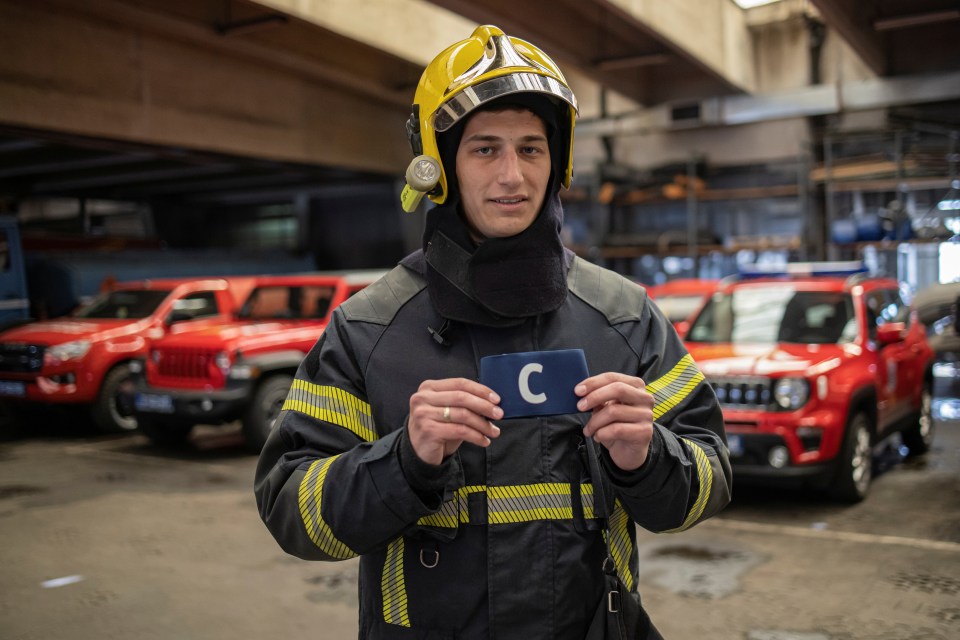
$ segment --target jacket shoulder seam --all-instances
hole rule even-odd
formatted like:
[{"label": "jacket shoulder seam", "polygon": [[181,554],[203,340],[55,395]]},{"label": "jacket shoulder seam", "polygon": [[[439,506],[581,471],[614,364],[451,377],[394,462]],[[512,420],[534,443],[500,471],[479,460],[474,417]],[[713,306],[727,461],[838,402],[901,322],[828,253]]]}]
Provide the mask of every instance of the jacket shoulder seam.
[{"label": "jacket shoulder seam", "polygon": [[347,322],[365,322],[388,326],[402,307],[427,286],[423,277],[405,266],[398,265],[380,279],[363,289],[341,304],[339,308]]},{"label": "jacket shoulder seam", "polygon": [[568,274],[568,287],[572,293],[603,315],[611,325],[634,321],[640,321],[647,299],[646,291],[643,287],[630,281],[618,274],[593,264],[576,256]]}]

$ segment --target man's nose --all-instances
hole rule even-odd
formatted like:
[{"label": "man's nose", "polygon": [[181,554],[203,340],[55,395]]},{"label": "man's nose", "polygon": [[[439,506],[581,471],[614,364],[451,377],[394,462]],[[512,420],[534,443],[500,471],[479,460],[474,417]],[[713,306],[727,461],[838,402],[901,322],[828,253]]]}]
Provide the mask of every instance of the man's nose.
[{"label": "man's nose", "polygon": [[506,185],[514,185],[523,182],[523,177],[519,155],[516,150],[511,149],[502,154],[499,167],[498,178],[499,183]]}]

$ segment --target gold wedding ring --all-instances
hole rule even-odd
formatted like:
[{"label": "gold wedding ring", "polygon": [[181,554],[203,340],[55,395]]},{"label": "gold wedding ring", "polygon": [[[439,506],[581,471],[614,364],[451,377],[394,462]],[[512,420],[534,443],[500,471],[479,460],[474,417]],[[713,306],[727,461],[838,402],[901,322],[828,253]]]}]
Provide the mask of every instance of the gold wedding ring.
[{"label": "gold wedding ring", "polygon": [[449,406],[445,406],[443,412],[442,417],[445,422],[449,422],[450,420],[451,411]]}]

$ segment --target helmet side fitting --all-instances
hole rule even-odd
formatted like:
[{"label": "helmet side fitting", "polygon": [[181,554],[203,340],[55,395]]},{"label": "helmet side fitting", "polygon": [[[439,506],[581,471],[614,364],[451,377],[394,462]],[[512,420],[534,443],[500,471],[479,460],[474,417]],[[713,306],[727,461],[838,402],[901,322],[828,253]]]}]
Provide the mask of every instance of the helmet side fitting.
[{"label": "helmet side fitting", "polygon": [[439,149],[437,134],[448,130],[481,105],[512,94],[525,93],[543,94],[564,107],[568,115],[561,118],[561,139],[567,142],[561,169],[561,185],[568,188],[572,179],[573,137],[578,108],[576,99],[560,70],[550,57],[534,45],[520,39],[507,36],[497,27],[487,25],[478,27],[469,38],[450,46],[438,55],[425,69],[417,88],[411,114],[406,123],[407,136],[415,157],[408,167],[401,201],[405,211],[414,212],[425,193],[436,204],[444,203],[449,192],[446,172]]}]

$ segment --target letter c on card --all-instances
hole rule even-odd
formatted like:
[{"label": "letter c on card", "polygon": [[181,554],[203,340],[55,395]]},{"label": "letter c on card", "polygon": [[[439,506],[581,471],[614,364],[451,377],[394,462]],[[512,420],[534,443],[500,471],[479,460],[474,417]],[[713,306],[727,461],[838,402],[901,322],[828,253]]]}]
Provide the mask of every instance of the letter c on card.
[{"label": "letter c on card", "polygon": [[545,393],[541,393],[535,394],[531,392],[529,385],[529,377],[534,373],[542,373],[543,369],[542,364],[536,363],[529,363],[522,368],[519,375],[519,390],[523,400],[531,404],[541,404],[547,401],[547,397]]}]

